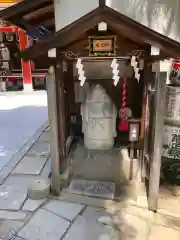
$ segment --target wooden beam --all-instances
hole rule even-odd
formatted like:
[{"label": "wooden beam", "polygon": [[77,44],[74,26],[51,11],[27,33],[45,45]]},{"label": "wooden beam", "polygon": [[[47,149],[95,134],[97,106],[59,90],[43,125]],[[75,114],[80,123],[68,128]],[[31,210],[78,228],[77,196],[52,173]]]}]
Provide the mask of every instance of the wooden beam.
[{"label": "wooden beam", "polygon": [[5,20],[9,20],[13,17],[21,16],[28,13],[32,12],[32,11],[37,9],[41,7],[41,6],[45,6],[50,3],[51,4],[52,4],[52,0],[26,0],[12,6],[1,11],[0,12],[0,18],[4,19]]},{"label": "wooden beam", "polygon": [[12,20],[19,23],[18,24],[21,28],[27,32],[28,33],[26,34],[31,33],[31,35],[34,35],[32,36],[38,39],[38,40],[42,40],[50,34],[44,35],[40,34],[40,33],[36,28],[36,27],[30,24],[26,21],[21,18],[17,19],[19,20]]},{"label": "wooden beam", "polygon": [[37,57],[37,56],[42,54],[50,49],[58,47],[59,49],[67,47],[74,42],[79,39],[80,36],[85,32],[90,29],[94,26],[99,22],[104,20],[105,22],[105,15],[103,19],[102,14],[101,16],[102,10],[98,8],[94,10],[78,20],[78,24],[75,22],[66,27],[55,34],[55,36],[50,37],[45,40],[40,42],[37,44],[35,44],[33,49],[28,49],[24,52],[23,57],[26,59],[30,58],[32,59]]},{"label": "wooden beam", "polygon": [[[118,34],[116,41],[116,47],[117,45],[116,52],[117,56],[121,56],[126,55],[134,51],[134,50],[141,49],[145,51],[146,53],[147,45],[143,44],[139,44],[135,42],[130,40],[131,39],[122,38]],[[83,38],[73,44],[70,45],[66,50],[66,52],[71,51],[78,54],[79,53],[81,53],[81,57],[89,55],[89,42],[88,35],[84,35]],[[115,32],[111,32],[111,35],[115,35],[116,34]],[[94,34],[89,33],[92,35]]]},{"label": "wooden beam", "polygon": [[28,21],[30,21],[35,18],[39,18],[50,13],[54,13],[54,5],[52,4],[50,5],[49,5],[43,8],[41,8],[37,10],[25,15],[23,18]]},{"label": "wooden beam", "polygon": [[111,26],[115,29],[117,34],[122,34],[124,31],[130,39],[135,39],[142,42],[147,43],[151,45],[159,45],[161,49],[165,51],[167,54],[172,55],[176,57],[180,56],[180,43],[179,43],[148,28],[120,13],[113,10],[106,6],[103,8],[98,8],[89,13],[83,17],[79,19],[63,29],[57,32],[54,36],[47,38],[47,40],[40,42],[36,44],[31,48],[26,50],[24,54],[24,58],[28,59],[32,59],[41,54],[51,49],[56,47],[64,49],[74,42],[78,40],[83,34],[85,32],[91,29],[99,23],[99,22],[104,21],[110,26]]},{"label": "wooden beam", "polygon": [[49,19],[43,21],[43,26],[45,26],[50,32],[51,30],[51,34],[54,34],[55,32],[55,19],[53,18]]},{"label": "wooden beam", "polygon": [[[54,24],[55,23],[54,14],[53,12],[49,12],[44,15],[38,16],[36,14],[36,17],[34,17],[28,20],[28,24],[29,23],[32,25],[43,25],[44,27],[44,22],[51,20]],[[55,27],[55,24],[54,25]]]}]

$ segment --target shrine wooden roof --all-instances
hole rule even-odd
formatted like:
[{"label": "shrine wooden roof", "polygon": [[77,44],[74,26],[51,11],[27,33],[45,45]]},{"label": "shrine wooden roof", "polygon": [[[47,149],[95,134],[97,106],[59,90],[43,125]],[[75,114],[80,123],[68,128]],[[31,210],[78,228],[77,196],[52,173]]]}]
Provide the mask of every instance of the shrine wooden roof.
[{"label": "shrine wooden roof", "polygon": [[[126,34],[126,36],[138,42],[141,42],[158,47],[169,56],[176,58],[176,57],[180,57],[180,43],[169,38],[144,26],[137,22],[106,6],[104,0],[99,0],[100,4],[99,7],[78,20],[59,31],[54,34],[54,13],[53,0],[26,0],[19,3],[0,12],[0,18],[22,28],[27,31],[30,35],[35,36],[38,40],[34,46],[26,50],[22,53],[23,59],[33,59],[43,54],[53,48],[58,48],[64,50],[70,45],[79,40],[85,32],[96,26],[99,22],[104,21],[118,34]],[[41,33],[42,28],[44,28],[44,34]]]},{"label": "shrine wooden roof", "polygon": [[1,11],[0,12],[0,18],[6,21],[23,29],[33,38],[39,39],[39,40],[43,38],[43,37],[53,33],[55,24],[54,21],[54,8],[53,1],[51,0],[25,0],[16,4]]}]

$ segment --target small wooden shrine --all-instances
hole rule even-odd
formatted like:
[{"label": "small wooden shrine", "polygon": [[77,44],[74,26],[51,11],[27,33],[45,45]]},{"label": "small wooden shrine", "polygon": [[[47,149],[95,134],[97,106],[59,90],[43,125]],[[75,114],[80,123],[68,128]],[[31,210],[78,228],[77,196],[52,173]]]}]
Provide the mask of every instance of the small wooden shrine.
[{"label": "small wooden shrine", "polygon": [[[101,84],[112,99],[118,110],[123,110],[123,83],[122,79],[126,78],[126,82],[128,91],[125,104],[132,110],[134,118],[140,119],[141,125],[139,146],[140,154],[141,172],[142,178],[147,178],[149,185],[149,210],[157,211],[160,175],[163,123],[166,81],[171,64],[170,58],[180,58],[180,43],[158,33],[123,15],[107,6],[103,0],[99,0],[97,7],[85,13],[84,16],[75,16],[76,20],[72,21],[67,24],[59,23],[56,13],[57,7],[61,8],[61,4],[55,6],[55,22],[54,20],[53,1],[47,0],[27,0],[0,12],[0,17],[24,29],[32,36],[37,38],[37,42],[31,47],[22,52],[22,57],[26,60],[32,60],[39,57],[48,52],[50,66],[47,81],[49,113],[49,118],[52,129],[51,153],[52,157],[52,189],[55,194],[60,194],[60,181],[69,164],[68,159],[69,151],[74,137],[80,134],[82,121],[80,111],[82,94],[81,83],[87,82],[90,84]],[[108,68],[113,60],[120,65],[123,64],[120,68],[119,76],[112,80],[112,71],[109,75]],[[79,80],[76,69],[76,63],[83,64],[84,68],[84,76]],[[151,49],[156,46],[157,53],[153,56]],[[117,126],[121,120],[117,117]],[[44,31],[42,35],[42,24],[44,27]],[[41,29],[37,27],[41,25]]]}]

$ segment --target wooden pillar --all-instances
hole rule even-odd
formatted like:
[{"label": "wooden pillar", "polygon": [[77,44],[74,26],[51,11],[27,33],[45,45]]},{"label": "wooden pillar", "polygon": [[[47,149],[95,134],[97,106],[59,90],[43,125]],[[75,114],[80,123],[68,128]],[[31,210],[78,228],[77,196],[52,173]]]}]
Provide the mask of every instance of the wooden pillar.
[{"label": "wooden pillar", "polygon": [[52,129],[51,148],[51,176],[52,190],[54,195],[60,195],[60,174],[64,172],[66,165],[65,159],[66,155],[66,125],[65,120],[66,122],[65,115],[65,96],[64,81],[64,77],[63,66],[62,61],[59,61],[55,67],[51,67],[48,74],[46,84],[47,84],[48,104],[49,121]]},{"label": "wooden pillar", "polygon": [[153,118],[153,139],[152,150],[150,160],[150,166],[149,187],[149,194],[148,199],[149,209],[152,211],[157,211],[158,207],[159,190],[160,176],[161,165],[162,143],[163,136],[164,118],[164,107],[165,101],[166,81],[167,73],[165,72],[161,72],[161,62],[159,62],[156,67],[155,90],[154,101],[153,106],[154,104],[154,112],[152,113],[154,117]]},{"label": "wooden pillar", "polygon": [[60,128],[59,121],[58,100],[58,93],[57,80],[55,77],[55,69],[56,68],[52,67],[49,69],[49,73],[46,80],[47,91],[48,101],[48,107],[49,123],[51,127],[52,131],[51,132],[51,142],[50,146],[51,152],[51,182],[52,192],[53,194],[58,196],[60,193],[60,164],[61,160],[60,147],[60,143],[61,139],[59,137]]},{"label": "wooden pillar", "polygon": [[145,139],[146,135],[145,133],[146,129],[145,128],[146,116],[147,100],[147,86],[144,86],[143,98],[142,109],[141,127],[141,144],[140,159],[141,175],[141,180],[143,181],[145,178]]},{"label": "wooden pillar", "polygon": [[[24,91],[29,91],[33,90],[32,79],[31,62],[32,61],[25,61],[21,58],[22,73],[23,77],[23,83]],[[28,46],[28,37],[23,30],[19,29],[18,31],[19,41],[19,45],[20,51],[24,51]]]},{"label": "wooden pillar", "polygon": [[67,141],[66,134],[66,114],[65,95],[65,91],[64,78],[65,76],[63,70],[63,63],[60,59],[56,65],[55,73],[55,77],[57,82],[57,107],[58,115],[59,133],[58,131],[60,142],[60,147],[59,145],[60,151],[59,150],[60,156],[60,173],[63,173],[66,167],[66,161],[65,163],[66,153],[66,139]]},{"label": "wooden pillar", "polygon": [[151,81],[152,81],[152,68],[148,61],[145,61],[145,65],[143,73],[143,83],[142,102],[142,109],[141,128],[141,145],[140,158],[141,176],[141,180],[144,181],[146,176],[146,166],[145,161],[146,161],[145,157],[146,151],[148,147],[148,141],[149,135],[148,130],[146,127],[147,114],[147,110],[148,106],[147,107],[148,101],[148,86],[150,82]]}]

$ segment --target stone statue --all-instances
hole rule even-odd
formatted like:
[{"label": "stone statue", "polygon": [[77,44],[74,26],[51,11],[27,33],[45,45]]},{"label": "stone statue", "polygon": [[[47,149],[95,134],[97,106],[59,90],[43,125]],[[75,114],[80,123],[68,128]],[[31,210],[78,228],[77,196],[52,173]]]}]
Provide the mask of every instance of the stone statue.
[{"label": "stone statue", "polygon": [[114,144],[114,139],[117,135],[116,130],[116,125],[117,111],[115,105],[107,94],[104,88],[99,85],[95,85],[97,86],[92,87],[87,95],[85,103],[81,105],[82,125],[82,130],[84,134],[84,142],[87,149],[96,150],[108,150],[112,148]]}]

